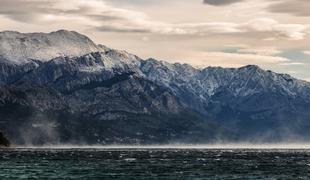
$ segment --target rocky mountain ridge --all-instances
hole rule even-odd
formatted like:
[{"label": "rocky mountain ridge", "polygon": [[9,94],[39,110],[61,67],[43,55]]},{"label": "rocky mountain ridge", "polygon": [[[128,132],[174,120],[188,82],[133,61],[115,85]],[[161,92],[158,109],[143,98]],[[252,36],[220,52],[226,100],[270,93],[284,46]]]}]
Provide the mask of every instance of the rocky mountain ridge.
[{"label": "rocky mountain ridge", "polygon": [[[1,130],[5,130],[16,143],[24,144],[28,143],[43,144],[47,142],[55,143],[76,142],[82,141],[89,144],[130,143],[166,143],[170,142],[205,143],[221,140],[240,140],[281,141],[287,139],[308,139],[310,133],[305,133],[310,124],[310,84],[287,75],[267,71],[253,65],[237,68],[230,68],[210,67],[203,69],[198,69],[186,64],[172,64],[152,59],[145,60],[124,51],[114,50],[101,45],[97,45],[85,36],[77,33],[62,30],[48,34],[40,33],[23,34],[15,32],[4,32],[0,33],[0,101]],[[19,112],[16,114],[9,114],[13,111]]]}]

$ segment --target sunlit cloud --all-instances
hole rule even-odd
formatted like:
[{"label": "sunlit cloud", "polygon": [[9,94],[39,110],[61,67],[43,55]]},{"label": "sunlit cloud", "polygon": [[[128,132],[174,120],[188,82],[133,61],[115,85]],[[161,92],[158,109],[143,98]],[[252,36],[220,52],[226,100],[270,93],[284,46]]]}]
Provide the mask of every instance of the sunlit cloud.
[{"label": "sunlit cloud", "polygon": [[292,61],[286,58],[277,56],[273,56],[254,54],[243,54],[237,53],[215,52],[206,52],[190,51],[188,52],[183,52],[182,55],[186,61],[186,62],[196,66],[202,67],[211,66],[233,67],[238,67],[250,64],[254,64],[264,66],[268,65],[272,65],[282,63],[288,63]]},{"label": "sunlit cloud", "polygon": [[302,52],[306,55],[310,55],[310,51],[304,51]]},{"label": "sunlit cloud", "polygon": [[51,21],[69,21],[76,19],[78,23],[85,26],[92,27],[98,31],[106,32],[133,33],[155,33],[167,35],[192,35],[203,36],[215,34],[226,34],[237,35],[247,33],[266,33],[266,38],[285,38],[293,40],[299,40],[304,38],[307,28],[301,24],[283,24],[269,18],[259,18],[242,23],[220,22],[183,23],[172,23],[150,20],[144,13],[113,7],[108,5],[103,1],[91,0],[87,1],[83,0],[74,0],[62,1],[58,0],[52,1],[46,1],[31,0],[27,1],[21,0],[17,0],[13,1],[9,0],[3,0],[2,4],[5,5],[0,7],[0,13],[14,20],[24,22],[43,23],[48,23]]},{"label": "sunlit cloud", "polygon": [[246,48],[241,48],[236,51],[239,53],[250,54],[254,54],[266,56],[274,56],[279,54],[283,52],[283,51],[280,50],[275,47],[264,47],[256,48],[244,47]]},{"label": "sunlit cloud", "polygon": [[298,62],[287,62],[285,63],[280,63],[280,65],[287,66],[293,66],[298,65],[296,66],[300,65],[304,65],[306,63]]}]

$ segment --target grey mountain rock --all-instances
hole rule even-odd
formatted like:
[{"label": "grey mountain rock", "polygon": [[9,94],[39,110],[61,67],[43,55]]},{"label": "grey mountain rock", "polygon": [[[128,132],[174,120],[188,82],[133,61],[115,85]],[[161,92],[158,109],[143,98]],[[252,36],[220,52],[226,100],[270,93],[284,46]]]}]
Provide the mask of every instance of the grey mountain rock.
[{"label": "grey mountain rock", "polygon": [[244,140],[253,141],[280,141],[290,139],[307,140],[310,136],[307,130],[310,124],[310,84],[287,75],[264,70],[257,66],[251,65],[239,68],[230,68],[210,67],[202,69],[198,69],[186,64],[173,64],[153,59],[144,60],[129,53],[108,48],[102,45],[97,45],[88,38],[75,32],[63,31],[59,31],[48,34],[40,33],[23,34],[15,32],[0,32],[1,41],[0,52],[0,125],[4,127],[6,133],[17,143],[23,144],[68,143],[84,142],[90,144],[132,143],[141,144],[180,142],[193,143],[207,143],[221,140],[226,141]]}]

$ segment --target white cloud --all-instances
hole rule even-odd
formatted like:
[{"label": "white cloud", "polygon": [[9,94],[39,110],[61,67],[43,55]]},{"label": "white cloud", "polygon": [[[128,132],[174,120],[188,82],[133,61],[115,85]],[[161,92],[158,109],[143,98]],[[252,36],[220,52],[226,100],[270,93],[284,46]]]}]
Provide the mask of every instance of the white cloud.
[{"label": "white cloud", "polygon": [[302,52],[306,55],[310,55],[310,51],[304,51]]},{"label": "white cloud", "polygon": [[104,25],[103,31],[107,31],[138,32],[156,33],[170,35],[194,35],[203,36],[217,34],[235,35],[250,34],[259,34],[265,36],[264,40],[270,38],[278,39],[299,40],[303,39],[306,35],[307,26],[299,24],[282,24],[272,19],[262,18],[264,19],[255,19],[241,24],[224,22],[195,23],[185,23],[175,24],[160,22],[150,21],[144,18],[138,20],[124,23],[114,24],[109,23]]},{"label": "white cloud", "polygon": [[305,65],[305,63],[297,62],[289,62],[285,63],[281,63],[279,64],[285,66],[298,65],[296,66],[301,65]]},{"label": "white cloud", "polygon": [[237,50],[240,53],[250,54],[254,54],[266,56],[272,56],[277,55],[283,52],[283,51],[280,50],[275,47],[260,47],[256,48],[244,47],[245,48],[241,48]]},{"label": "white cloud", "polygon": [[239,67],[250,64],[254,64],[262,66],[271,65],[275,65],[281,63],[286,63],[290,62],[290,60],[286,58],[282,57],[252,54],[227,53],[223,52],[205,52],[190,51],[186,52],[183,52],[178,56],[182,56],[185,61],[184,62],[184,63],[188,63],[193,65],[196,66],[212,66],[233,67]]},{"label": "white cloud", "polygon": [[306,34],[307,30],[307,26],[306,25],[298,24],[282,24],[273,19],[269,18],[258,18],[260,19],[255,19],[248,22],[240,26],[239,28],[244,30],[246,32],[260,32],[271,33],[271,35],[269,38],[281,37],[285,37],[289,39],[295,40],[299,40],[303,39]]},{"label": "white cloud", "polygon": [[189,35],[204,36],[216,34],[224,34],[234,36],[240,36],[244,34],[253,34],[255,39],[255,34],[263,35],[265,39],[272,38],[284,38],[292,40],[298,40],[303,39],[306,34],[306,26],[301,24],[283,24],[269,18],[262,18],[256,19],[242,23],[220,22],[183,23],[172,23],[150,20],[146,14],[136,11],[113,7],[101,0],[68,0],[64,1],[60,0],[46,0],[42,1],[36,0],[2,0],[0,8],[0,14],[17,21],[24,22],[28,22],[40,24],[50,24],[51,22],[58,23],[74,22],[86,28],[92,28],[98,31],[109,32],[118,32],[123,33],[127,32],[134,33],[152,33],[168,35]]},{"label": "white cloud", "polygon": [[98,0],[68,0],[64,1],[60,0],[1,0],[0,13],[1,14],[6,17],[20,22],[26,22],[34,24],[46,24],[51,21],[58,22],[62,22],[76,20],[75,23],[87,26],[92,25],[96,26],[102,24],[109,23],[113,24],[111,26],[122,23],[124,24],[126,23],[138,21],[145,18],[143,13],[138,12],[114,7],[107,5],[104,1]]}]

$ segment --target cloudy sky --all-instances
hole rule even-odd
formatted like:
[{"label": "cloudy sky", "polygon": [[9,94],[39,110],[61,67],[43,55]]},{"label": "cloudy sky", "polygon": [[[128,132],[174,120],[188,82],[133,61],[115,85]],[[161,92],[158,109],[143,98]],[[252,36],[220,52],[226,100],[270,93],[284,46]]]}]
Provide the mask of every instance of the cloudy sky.
[{"label": "cloudy sky", "polygon": [[22,32],[48,32],[60,29],[74,30],[87,35],[97,43],[103,44],[113,48],[126,50],[143,58],[153,57],[164,61],[188,63],[198,67],[213,66],[237,67],[249,64],[256,64],[266,69],[271,69],[278,72],[287,73],[299,78],[310,80],[310,0],[0,0],[0,30],[14,30]]}]

